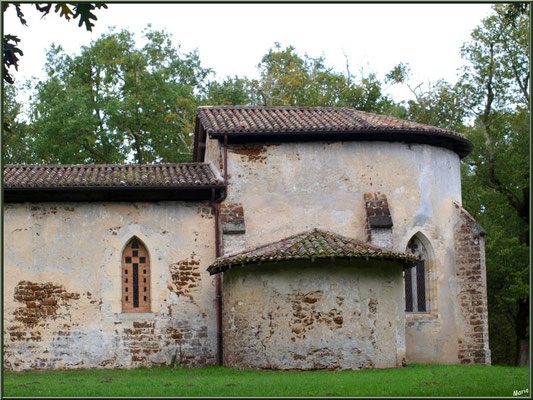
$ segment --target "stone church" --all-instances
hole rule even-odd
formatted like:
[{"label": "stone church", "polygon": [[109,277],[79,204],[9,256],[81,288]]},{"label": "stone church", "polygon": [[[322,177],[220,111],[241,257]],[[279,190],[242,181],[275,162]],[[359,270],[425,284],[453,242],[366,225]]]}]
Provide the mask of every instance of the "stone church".
[{"label": "stone church", "polygon": [[4,170],[4,256],[4,368],[11,369],[128,367],[162,365],[201,366],[219,364],[241,368],[280,369],[347,369],[400,367],[410,362],[435,363],[490,364],[488,333],[484,231],[461,205],[460,159],[472,151],[472,143],[461,134],[430,126],[344,108],[266,107],[221,106],[199,108],[196,119],[193,163],[132,165],[5,165]]}]

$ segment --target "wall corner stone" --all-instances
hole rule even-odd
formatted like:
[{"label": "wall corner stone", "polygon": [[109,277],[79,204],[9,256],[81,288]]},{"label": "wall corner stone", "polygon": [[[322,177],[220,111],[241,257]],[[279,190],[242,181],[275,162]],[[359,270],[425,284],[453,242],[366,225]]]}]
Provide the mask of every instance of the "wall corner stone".
[{"label": "wall corner stone", "polygon": [[456,222],[454,228],[455,237],[454,242],[456,260],[455,265],[455,275],[457,282],[457,289],[458,319],[463,332],[458,337],[458,359],[461,364],[491,364],[488,333],[488,318],[485,249],[485,231],[465,209],[459,204],[454,202],[456,213]]}]

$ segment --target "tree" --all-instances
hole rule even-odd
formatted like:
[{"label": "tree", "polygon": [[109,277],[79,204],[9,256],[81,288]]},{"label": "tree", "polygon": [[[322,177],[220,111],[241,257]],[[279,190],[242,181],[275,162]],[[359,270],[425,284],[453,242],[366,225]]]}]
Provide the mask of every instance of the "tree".
[{"label": "tree", "polygon": [[[493,14],[484,20],[472,33],[471,40],[462,47],[462,55],[468,62],[459,81],[453,85],[441,80],[424,92],[419,85],[413,88],[409,84],[409,67],[401,63],[386,76],[389,82],[407,84],[416,99],[407,103],[406,118],[466,133],[474,145],[474,151],[462,162],[462,183],[464,205],[487,231],[486,252],[490,337],[494,363],[511,362],[521,366],[529,362],[529,185],[529,138],[530,116],[529,72],[530,68],[529,49],[529,17],[523,6],[495,5]],[[513,343],[517,348],[511,349]]]},{"label": "tree", "polygon": [[513,323],[516,340],[516,363],[521,366],[529,362],[529,150],[529,73],[530,69],[529,48],[529,19],[526,13],[516,13],[513,19],[509,19],[510,5],[494,5],[494,14],[483,20],[481,25],[472,34],[472,40],[463,46],[462,54],[472,65],[464,69],[462,80],[470,107],[475,117],[475,124],[471,137],[477,146],[467,161],[468,166],[465,170],[465,186],[474,189],[465,199],[475,208],[481,222],[491,229],[487,242],[488,280],[493,289],[492,306],[509,317]]},{"label": "tree", "polygon": [[250,95],[252,103],[258,105],[295,106],[325,106],[352,107],[363,111],[382,112],[392,106],[393,102],[382,93],[381,84],[374,74],[363,76],[358,80],[348,71],[346,75],[326,67],[324,57],[313,58],[306,55],[302,58],[291,45],[283,49],[277,42],[274,49],[270,49],[258,66],[261,77],[257,80],[252,80],[250,84],[251,91]]},{"label": "tree", "polygon": [[444,80],[439,80],[435,83],[431,83],[424,89],[422,84],[412,87],[410,83],[410,68],[408,64],[400,63],[391,70],[385,77],[385,82],[393,84],[405,84],[414,96],[414,100],[403,101],[397,107],[397,117],[410,120],[455,131],[462,132],[467,129],[466,122],[470,115],[465,101],[465,94],[459,84],[452,85]]},{"label": "tree", "polygon": [[178,48],[173,46],[169,35],[163,31],[152,31],[147,29],[143,32],[147,42],[143,48],[137,49],[132,34],[126,31],[106,34],[82,49],[80,55],[69,56],[59,47],[52,46],[47,56],[46,71],[49,78],[35,84],[36,96],[32,105],[30,130],[33,141],[32,145],[38,161],[46,163],[109,163],[124,162],[133,157],[136,163],[189,161],[190,157],[194,118],[198,101],[196,92],[204,90],[204,81],[210,70],[201,67],[197,51],[182,55]]},{"label": "tree", "polygon": [[33,160],[31,145],[28,134],[28,127],[26,123],[22,118],[22,105],[17,99],[20,89],[14,85],[6,85],[4,90],[3,113],[2,146],[3,145],[2,153],[3,163],[13,163],[20,162],[31,163]]},{"label": "tree", "polygon": [[202,102],[207,105],[250,105],[252,101],[251,98],[251,82],[246,78],[240,78],[236,76],[234,77],[227,77],[223,82],[212,81],[207,84],[207,92],[206,97]]},{"label": "tree", "polygon": [[[97,20],[97,17],[91,12],[97,9],[108,7],[102,3],[55,3],[54,12],[67,20],[79,18],[79,22],[78,27],[84,25],[88,31],[92,31],[94,24],[91,20]],[[3,38],[3,76],[5,81],[9,83],[14,83],[13,79],[9,73],[9,68],[13,66],[18,69],[19,56],[23,55],[22,51],[18,46],[20,39],[14,35],[6,34]],[[15,8],[18,20],[24,25],[27,25],[20,3],[2,3],[2,13],[5,13],[6,9],[11,5]],[[43,17],[49,14],[52,9],[53,3],[34,3],[35,8],[41,13]]]}]

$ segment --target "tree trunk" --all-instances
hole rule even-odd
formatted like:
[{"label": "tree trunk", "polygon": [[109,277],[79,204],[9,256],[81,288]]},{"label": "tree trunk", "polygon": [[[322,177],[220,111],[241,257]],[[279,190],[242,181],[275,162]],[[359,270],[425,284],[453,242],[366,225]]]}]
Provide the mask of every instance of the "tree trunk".
[{"label": "tree trunk", "polygon": [[141,135],[131,129],[128,129],[131,134],[133,138],[133,146],[135,150],[135,154],[134,156],[137,164],[142,164],[144,160],[143,161],[143,156],[142,149],[139,137]]},{"label": "tree trunk", "polygon": [[517,315],[515,329],[516,329],[517,345],[517,349],[516,366],[524,366],[529,365],[529,298],[519,301],[519,309]]}]

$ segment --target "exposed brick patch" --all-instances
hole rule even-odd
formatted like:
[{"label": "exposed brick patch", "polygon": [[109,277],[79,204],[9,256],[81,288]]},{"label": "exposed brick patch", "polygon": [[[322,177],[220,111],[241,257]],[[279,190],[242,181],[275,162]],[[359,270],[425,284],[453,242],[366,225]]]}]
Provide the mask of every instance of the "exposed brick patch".
[{"label": "exposed brick patch", "polygon": [[[374,193],[364,193],[365,208],[367,216],[367,230],[375,228],[391,228],[393,225],[392,219],[386,195],[379,192]],[[368,230],[368,236],[370,233]]]},{"label": "exposed brick patch", "polygon": [[485,275],[486,271],[484,253],[484,231],[469,213],[456,203],[455,204],[458,214],[458,221],[455,227],[455,251],[456,259],[455,270],[458,286],[458,300],[465,329],[464,336],[457,339],[459,348],[458,357],[461,364],[490,364],[490,353],[488,339],[488,322]]},{"label": "exposed brick patch", "polygon": [[182,295],[190,297],[192,300],[191,291],[195,288],[197,288],[200,283],[201,277],[199,270],[199,261],[194,259],[194,253],[189,260],[183,260],[169,265],[169,269],[173,285],[169,285],[168,289],[178,295]]},{"label": "exposed brick patch", "polygon": [[365,229],[367,240],[371,244],[379,247],[391,249],[394,248],[393,244],[392,229],[393,223],[386,195],[379,192],[373,193],[365,193],[364,196],[365,209],[367,218],[365,220]]},{"label": "exposed brick patch", "polygon": [[200,217],[206,219],[213,219],[214,217],[214,210],[210,207],[202,207],[200,210]]},{"label": "exposed brick patch", "polygon": [[181,321],[174,326],[168,327],[164,330],[163,340],[163,344],[172,349],[171,363],[182,366],[203,366],[208,365],[214,362],[214,355],[210,355],[206,350],[207,346],[208,331],[207,326],[192,326],[189,322]]},{"label": "exposed brick patch", "polygon": [[293,334],[290,340],[295,341],[299,339],[305,339],[307,332],[312,329],[314,324],[324,323],[331,329],[341,328],[343,321],[342,310],[332,309],[326,312],[322,311],[318,306],[323,295],[323,290],[316,291],[305,293],[298,292],[288,296],[292,307],[292,318],[289,325]]},{"label": "exposed brick patch", "polygon": [[[377,299],[369,298],[368,301],[368,311],[367,316],[369,324],[370,330],[369,339],[375,350],[377,348],[376,343],[376,327],[378,312],[378,304],[379,304]],[[364,368],[370,367],[369,368],[373,367],[373,361],[371,365],[362,367]]]},{"label": "exposed brick patch", "polygon": [[25,304],[17,308],[14,313],[15,319],[26,326],[33,327],[40,324],[44,324],[48,319],[56,319],[61,314],[59,308],[64,307],[68,308],[70,301],[80,299],[79,293],[71,293],[65,290],[63,286],[50,283],[36,283],[28,281],[20,281],[15,288],[14,295],[14,299],[19,302]]},{"label": "exposed brick patch", "polygon": [[378,301],[375,299],[369,299],[368,304],[369,313],[374,315],[375,314],[377,313],[377,309]]},{"label": "exposed brick patch", "polygon": [[250,162],[255,162],[266,163],[267,158],[265,154],[267,150],[267,146],[265,144],[257,143],[248,143],[244,144],[233,145],[228,149],[233,153],[241,155],[241,159]]},{"label": "exposed brick patch", "polygon": [[142,365],[146,365],[150,355],[161,351],[160,343],[163,335],[155,333],[155,321],[133,321],[133,328],[123,328],[121,335],[124,345],[129,351],[131,355],[131,361],[133,366]]},{"label": "exposed brick patch", "polygon": [[39,330],[34,331],[20,325],[12,325],[7,328],[7,334],[4,340],[14,342],[16,341],[21,342],[41,341],[42,335]]},{"label": "exposed brick patch", "polygon": [[243,207],[241,203],[222,203],[220,210],[220,214],[222,229],[224,234],[244,233],[245,231],[244,211]]},{"label": "exposed brick patch", "polygon": [[203,325],[197,326],[187,321],[146,321],[138,320],[131,325],[117,329],[116,333],[131,356],[127,364],[134,367],[172,364],[184,366],[204,366],[214,363],[214,356],[207,350],[209,347],[207,326]]},{"label": "exposed brick patch", "polygon": [[83,341],[85,333],[79,330],[79,323],[72,320],[80,306],[86,307],[92,305],[94,314],[98,312],[101,305],[101,300],[95,298],[91,292],[79,293],[68,292],[63,286],[49,282],[45,283],[39,283],[28,281],[21,281],[15,286],[13,295],[16,302],[23,304],[16,308],[12,314],[6,316],[4,327],[4,368],[17,370],[55,368],[59,366],[67,368],[85,367],[84,362],[72,353],[73,343]]}]

